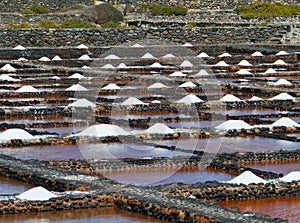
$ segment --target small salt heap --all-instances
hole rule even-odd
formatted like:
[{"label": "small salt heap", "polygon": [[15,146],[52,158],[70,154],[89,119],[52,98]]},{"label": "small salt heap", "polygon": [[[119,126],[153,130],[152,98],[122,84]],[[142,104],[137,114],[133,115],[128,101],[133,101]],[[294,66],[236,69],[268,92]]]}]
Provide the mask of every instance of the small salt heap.
[{"label": "small salt heap", "polygon": [[14,128],[10,129],[8,129],[0,134],[0,140],[3,141],[10,140],[14,139],[27,140],[35,139],[35,137],[31,135],[31,134],[26,131],[22,129]]},{"label": "small salt heap", "polygon": [[179,87],[184,88],[194,88],[198,86],[192,82],[188,81],[190,82],[186,82],[180,85],[179,86]]},{"label": "small salt heap", "polygon": [[207,53],[203,52],[202,52],[196,57],[203,58],[208,58],[209,56]]},{"label": "small salt heap", "polygon": [[162,57],[163,58],[174,58],[176,57],[172,54],[167,54]]},{"label": "small salt heap", "polygon": [[161,83],[155,83],[151,85],[147,88],[152,89],[163,88],[167,88],[167,86]]},{"label": "small salt heap", "polygon": [[26,48],[21,45],[19,45],[13,48],[15,50],[26,50]]},{"label": "small salt heap", "polygon": [[113,54],[111,54],[103,58],[106,59],[119,59],[121,58]]},{"label": "small salt heap", "polygon": [[201,76],[209,76],[209,74],[206,70],[202,69],[201,70],[193,76],[196,76],[194,77]]},{"label": "small salt heap", "polygon": [[75,79],[80,79],[78,80],[86,78],[85,76],[79,73],[74,73],[74,74],[68,77],[68,78]]},{"label": "small salt heap", "polygon": [[148,67],[155,68],[162,68],[163,67],[160,63],[156,62],[154,63]]},{"label": "small salt heap", "polygon": [[101,124],[97,125],[94,125],[87,128],[81,132],[74,135],[77,136],[85,136],[98,137],[117,136],[125,135],[130,135],[130,133],[124,130],[118,126],[109,124]]},{"label": "small salt heap", "polygon": [[18,81],[18,79],[15,79],[6,74],[2,74],[1,76],[0,74],[0,80],[3,81]]},{"label": "small salt heap", "polygon": [[15,91],[16,92],[38,92],[40,91],[35,88],[29,85],[24,85],[26,86],[23,86]]},{"label": "small salt heap", "polygon": [[44,188],[40,186],[41,187],[36,187],[26,191],[15,197],[22,200],[35,201],[42,201],[49,200],[49,199],[57,197],[58,196],[53,193],[52,193]]},{"label": "small salt heap", "polygon": [[75,48],[80,49],[88,49],[88,47],[86,45],[82,44],[79,45]]},{"label": "small salt heap", "polygon": [[38,59],[40,62],[48,62],[52,60],[47,57],[42,57]]},{"label": "small salt heap", "polygon": [[278,95],[271,98],[268,100],[295,100],[295,97],[292,96],[287,93],[282,93],[278,94]]},{"label": "small salt heap", "polygon": [[241,174],[233,179],[227,182],[227,183],[236,184],[244,184],[246,185],[254,183],[255,184],[263,183],[263,184],[267,183],[267,181],[257,176],[250,171],[246,171]]},{"label": "small salt heap", "polygon": [[224,96],[220,99],[219,100],[219,101],[224,102],[238,102],[242,100],[237,97],[231,94],[228,94]]},{"label": "small salt heap", "polygon": [[249,99],[247,100],[250,101],[262,101],[263,99],[259,97],[255,96],[254,96]]},{"label": "small salt heap", "polygon": [[80,60],[92,60],[91,57],[90,57],[86,54],[85,54],[81,56],[77,59]]},{"label": "small salt heap", "polygon": [[204,102],[203,100],[199,98],[195,95],[194,94],[190,94],[177,101],[177,103],[182,103],[186,104],[199,103]]},{"label": "small salt heap", "polygon": [[176,71],[172,73],[168,76],[173,77],[183,77],[187,75],[185,74],[180,71]]},{"label": "small salt heap", "polygon": [[257,51],[255,52],[250,56],[255,57],[260,57],[264,56],[261,52]]},{"label": "small salt heap", "polygon": [[100,68],[107,69],[114,69],[116,68],[112,65],[110,64],[106,64],[104,65]]},{"label": "small salt heap", "polygon": [[66,89],[66,91],[88,91],[88,89],[79,84],[74,84],[76,85],[73,85]]},{"label": "small salt heap", "polygon": [[300,125],[296,122],[291,119],[286,117],[283,117],[281,118],[272,124],[271,126],[275,127],[276,126],[294,127],[300,127]]},{"label": "small salt heap", "polygon": [[186,60],[184,61],[178,66],[183,67],[193,67],[194,66],[190,61]]},{"label": "small salt heap", "polygon": [[157,123],[147,129],[146,132],[150,133],[151,134],[173,134],[174,132],[174,130],[173,130],[167,126],[161,123]]},{"label": "small salt heap", "polygon": [[20,58],[16,61],[23,62],[27,62],[29,60],[23,57]]},{"label": "small salt heap", "polygon": [[282,85],[286,85],[290,86],[293,85],[291,82],[285,79],[280,79],[274,83],[270,83],[273,85],[278,86]]},{"label": "small salt heap", "polygon": [[237,64],[240,66],[252,66],[252,64],[246,60],[242,60]]},{"label": "small salt heap", "polygon": [[61,61],[63,59],[59,56],[57,55],[53,57],[52,60],[53,61]]},{"label": "small salt heap", "polygon": [[6,64],[0,69],[8,72],[16,72],[16,69],[12,66],[10,64]]},{"label": "small salt heap", "polygon": [[155,59],[155,58],[152,54],[148,53],[145,54],[140,58],[145,59]]},{"label": "small salt heap", "polygon": [[285,176],[279,179],[282,181],[287,182],[297,181],[300,181],[300,171],[293,171],[291,172]]},{"label": "small salt heap", "polygon": [[216,64],[212,66],[230,66],[224,61],[220,61]]},{"label": "small salt heap", "polygon": [[93,107],[91,108],[96,107],[96,104],[93,103],[86,99],[78,99],[78,100],[68,105],[68,107]]},{"label": "small salt heap", "polygon": [[120,104],[122,105],[144,105],[145,103],[138,99],[134,97],[131,97],[125,100],[125,101]]},{"label": "small salt heap", "polygon": [[116,84],[109,84],[107,85],[101,89],[105,90],[118,90],[122,88],[120,87]]},{"label": "small salt heap", "polygon": [[221,57],[230,57],[232,56],[228,53],[226,52],[224,53],[223,53],[217,57],[223,58]]},{"label": "small salt heap", "polygon": [[223,130],[241,129],[251,129],[251,125],[250,125],[244,121],[242,120],[228,120],[219,125],[215,127],[216,129]]}]

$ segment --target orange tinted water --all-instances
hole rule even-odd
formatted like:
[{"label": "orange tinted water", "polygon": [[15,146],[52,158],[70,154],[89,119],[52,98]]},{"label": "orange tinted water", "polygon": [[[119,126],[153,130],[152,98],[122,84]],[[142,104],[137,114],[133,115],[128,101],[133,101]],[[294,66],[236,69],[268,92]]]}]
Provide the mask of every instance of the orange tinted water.
[{"label": "orange tinted water", "polygon": [[250,212],[256,212],[270,215],[273,218],[281,218],[289,220],[289,222],[294,223],[300,223],[300,196],[295,197],[285,197],[275,198],[259,199],[255,199],[240,201],[223,201],[219,202],[221,206],[226,207],[224,208],[229,208],[234,206],[240,208],[241,211],[245,212],[249,211]]},{"label": "orange tinted water", "polygon": [[7,178],[5,177],[0,177],[0,195],[5,195],[18,194],[23,192],[35,186],[25,183],[21,181],[16,180]]}]

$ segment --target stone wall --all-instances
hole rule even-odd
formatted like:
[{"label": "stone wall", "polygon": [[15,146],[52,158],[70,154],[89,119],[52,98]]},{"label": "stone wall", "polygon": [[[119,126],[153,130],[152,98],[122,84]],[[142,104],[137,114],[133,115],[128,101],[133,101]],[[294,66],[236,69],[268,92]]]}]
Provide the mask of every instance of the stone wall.
[{"label": "stone wall", "polygon": [[211,28],[213,27],[191,29],[171,28],[122,29],[0,29],[0,47],[14,47],[19,44],[28,47],[51,47],[72,46],[76,46],[82,43],[89,46],[96,46],[120,44],[126,42],[142,40],[146,38],[149,39],[164,40],[176,43],[182,43],[189,42],[193,44],[208,44],[241,43],[252,43],[250,42],[263,43],[280,42],[283,36],[288,30],[288,26],[275,26],[260,27],[227,27]]}]

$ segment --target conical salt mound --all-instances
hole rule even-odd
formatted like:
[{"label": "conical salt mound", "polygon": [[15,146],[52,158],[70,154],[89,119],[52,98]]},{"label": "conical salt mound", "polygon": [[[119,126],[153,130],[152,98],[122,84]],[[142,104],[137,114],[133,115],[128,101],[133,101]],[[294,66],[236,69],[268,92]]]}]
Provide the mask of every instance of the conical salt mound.
[{"label": "conical salt mound", "polygon": [[284,85],[289,85],[289,86],[293,85],[291,82],[285,79],[280,79],[274,83],[271,84],[277,86]]},{"label": "conical salt mound", "polygon": [[127,65],[123,63],[121,63],[116,67],[119,68],[127,68]]},{"label": "conical salt mound", "polygon": [[238,74],[245,75],[249,75],[252,73],[250,72],[246,69],[241,69],[235,73],[237,73]]},{"label": "conical salt mound", "polygon": [[152,87],[152,89],[159,88],[167,88],[167,86],[161,83],[155,83],[151,85],[147,88],[151,89]]},{"label": "conical salt mound", "polygon": [[68,107],[93,107],[91,108],[96,107],[96,104],[95,104],[91,102],[86,99],[78,99],[78,100],[68,105]]},{"label": "conical salt mound", "polygon": [[188,95],[177,101],[177,103],[182,103],[186,104],[199,103],[204,102],[203,100],[199,98],[195,95],[191,94]]},{"label": "conical salt mound", "polygon": [[106,59],[119,59],[121,58],[113,54],[111,54],[103,58]]},{"label": "conical salt mound", "polygon": [[244,184],[246,185],[254,183],[255,184],[263,183],[263,184],[267,183],[267,181],[257,176],[250,171],[246,171],[241,174],[233,179],[227,182],[227,183],[236,184]]},{"label": "conical salt mound", "polygon": [[87,78],[81,74],[78,73],[74,73],[74,74],[68,77],[68,78],[75,79],[82,79]]},{"label": "conical salt mound", "polygon": [[194,75],[195,76],[209,76],[209,74],[206,70],[202,69],[199,71],[199,72]]},{"label": "conical salt mound", "polygon": [[80,60],[92,60],[90,56],[89,58],[89,56],[85,54],[81,56],[77,59]]},{"label": "conical salt mound", "polygon": [[8,72],[16,72],[16,69],[12,66],[10,64],[6,64],[0,69]]},{"label": "conical salt mound", "polygon": [[220,130],[224,130],[239,129],[251,129],[251,125],[250,125],[242,120],[228,120],[217,126],[215,128]]},{"label": "conical salt mound", "polygon": [[261,52],[257,51],[255,52],[250,56],[255,57],[260,57],[264,56]]},{"label": "conical salt mound", "polygon": [[26,50],[26,48],[21,45],[19,45],[13,48],[15,50]]},{"label": "conical salt mound", "polygon": [[52,60],[47,57],[42,57],[38,59],[39,61],[44,62],[48,62]]},{"label": "conical salt mound", "polygon": [[219,61],[218,63],[213,66],[230,66],[224,61]]},{"label": "conical salt mound", "polygon": [[289,53],[285,51],[280,51],[274,55],[278,56],[282,56],[289,55]]},{"label": "conical salt mound", "polygon": [[186,43],[182,45],[185,47],[190,47],[194,46],[190,43]]},{"label": "conical salt mound", "polygon": [[29,60],[23,57],[20,58],[16,61],[23,62],[27,62]]},{"label": "conical salt mound", "polygon": [[267,69],[264,73],[267,74],[274,74],[278,72],[272,68]]},{"label": "conical salt mound", "polygon": [[218,56],[219,57],[230,57],[232,56],[228,53],[224,53]]},{"label": "conical salt mound", "polygon": [[49,200],[49,199],[57,197],[58,196],[54,194],[42,187],[36,187],[19,194],[21,195],[16,196],[17,198],[22,200],[37,201],[42,201]]},{"label": "conical salt mound", "polygon": [[293,171],[291,172],[285,176],[279,179],[282,181],[287,182],[297,181],[300,181],[300,171]]},{"label": "conical salt mound", "polygon": [[124,130],[118,126],[109,124],[100,124],[98,125],[94,125],[87,128],[81,132],[78,133],[74,135],[77,136],[85,136],[98,137],[117,136],[126,135],[130,135],[130,133]]},{"label": "conical salt mound", "polygon": [[167,54],[162,57],[163,58],[174,58],[176,57],[172,54]]},{"label": "conical salt mound", "polygon": [[154,63],[148,67],[155,68],[162,68],[163,67],[160,63],[156,62]]},{"label": "conical salt mound", "polygon": [[152,54],[148,53],[144,54],[141,58],[146,59],[154,59],[155,58]]},{"label": "conical salt mound", "polygon": [[273,127],[276,126],[294,127],[300,127],[300,125],[296,122],[291,119],[286,117],[283,117],[281,118],[272,124]]},{"label": "conical salt mound", "polygon": [[262,98],[255,96],[251,97],[248,101],[259,101],[264,100]]},{"label": "conical salt mound", "polygon": [[9,129],[5,131],[0,134],[0,140],[10,140],[14,139],[29,140],[34,139],[34,135],[33,137],[31,134],[24,130],[23,129],[13,128],[14,129]]},{"label": "conical salt mound", "polygon": [[242,100],[237,97],[231,94],[228,94],[224,96],[220,99],[219,100],[219,101],[226,102],[237,102]]},{"label": "conical salt mound", "polygon": [[278,60],[277,60],[272,64],[277,65],[287,65],[287,63],[280,59]]},{"label": "conical salt mound", "polygon": [[138,99],[134,97],[131,97],[125,100],[125,101],[120,104],[122,105],[144,105],[145,103]]},{"label": "conical salt mound", "polygon": [[137,43],[131,46],[129,47],[136,48],[143,48],[144,46],[140,44]]},{"label": "conical salt mound", "polygon": [[53,61],[61,61],[63,59],[59,56],[57,55],[53,57],[52,60]]},{"label": "conical salt mound", "polygon": [[178,66],[183,67],[193,67],[193,65],[190,61],[186,60],[184,61]]},{"label": "conical salt mound", "polygon": [[280,94],[269,99],[272,100],[295,100],[295,97],[292,96],[287,93],[280,93]]},{"label": "conical salt mound", "polygon": [[167,126],[161,123],[157,123],[147,129],[146,132],[150,133],[151,134],[173,134],[174,132],[174,130],[173,130]]},{"label": "conical salt mound", "polygon": [[172,73],[168,76],[173,77],[183,77],[187,75],[185,74],[180,71],[176,71]]},{"label": "conical salt mound", "polygon": [[88,91],[88,89],[79,84],[74,84],[76,85],[73,85],[70,87],[65,90],[67,91]]},{"label": "conical salt mound", "polygon": [[118,85],[114,84],[109,84],[107,85],[101,89],[105,90],[117,90],[121,89]]},{"label": "conical salt mound", "polygon": [[208,58],[209,56],[207,53],[203,52],[202,52],[196,57],[203,58]]},{"label": "conical salt mound", "polygon": [[29,85],[24,85],[26,86],[23,86],[15,91],[16,92],[38,92],[40,91],[35,88]]},{"label": "conical salt mound", "polygon": [[78,49],[88,49],[88,46],[84,45],[85,44],[81,44],[76,47]]},{"label": "conical salt mound", "polygon": [[115,67],[114,66],[110,64],[107,64],[103,66],[100,68],[109,69],[115,69]]},{"label": "conical salt mound", "polygon": [[180,87],[193,88],[198,86],[192,82],[186,82],[178,86]]},{"label": "conical salt mound", "polygon": [[2,74],[1,76],[0,74],[0,81],[17,81],[17,79],[15,79],[6,74]]},{"label": "conical salt mound", "polygon": [[252,66],[252,64],[246,60],[243,60],[239,62],[238,65],[241,66]]}]

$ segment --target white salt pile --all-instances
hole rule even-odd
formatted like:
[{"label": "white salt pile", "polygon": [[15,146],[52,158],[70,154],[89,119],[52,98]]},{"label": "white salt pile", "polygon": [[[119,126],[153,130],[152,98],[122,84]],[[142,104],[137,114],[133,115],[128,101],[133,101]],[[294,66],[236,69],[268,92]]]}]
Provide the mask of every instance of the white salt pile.
[{"label": "white salt pile", "polygon": [[188,104],[197,103],[204,102],[203,100],[199,98],[195,95],[194,94],[190,94],[177,101],[177,103],[181,103]]},{"label": "white salt pile", "polygon": [[124,130],[118,126],[109,124],[100,124],[98,125],[94,125],[87,128],[81,132],[80,132],[74,135],[77,136],[81,136],[102,137],[113,136],[130,135],[130,133]]},{"label": "white salt pile", "polygon": [[144,46],[140,44],[137,43],[131,46],[133,48],[143,48]]},{"label": "white salt pile", "polygon": [[103,58],[106,59],[119,59],[121,58],[113,54],[111,54]]},{"label": "white salt pile", "polygon": [[174,132],[174,130],[173,130],[164,124],[160,123],[157,123],[147,129],[146,132],[148,132],[150,134],[173,134]]},{"label": "white salt pile", "polygon": [[178,66],[183,67],[193,67],[193,65],[190,61],[186,60],[184,61]]},{"label": "white salt pile", "polygon": [[287,182],[297,181],[300,181],[300,171],[293,171],[283,177],[279,179],[282,181]]},{"label": "white salt pile", "polygon": [[155,103],[158,104],[162,102],[158,100],[154,100],[150,103]]},{"label": "white salt pile", "polygon": [[207,53],[203,52],[202,52],[198,55],[197,56],[197,57],[202,58],[208,58],[209,56]]},{"label": "white salt pile", "polygon": [[231,57],[231,55],[230,54],[226,52],[227,53],[223,53],[217,57],[223,58],[221,57]]},{"label": "white salt pile", "polygon": [[252,73],[248,71],[250,70],[246,69],[241,69],[235,73],[237,73],[238,74],[245,75],[249,75]]},{"label": "white salt pile", "polygon": [[16,72],[16,69],[12,66],[10,64],[6,64],[0,69],[8,72]]},{"label": "white salt pile", "polygon": [[164,58],[172,58],[176,57],[172,54],[167,54],[162,57]]},{"label": "white salt pile", "polygon": [[53,57],[52,60],[53,61],[61,61],[63,59],[59,56],[57,55]]},{"label": "white salt pile", "polygon": [[155,83],[151,85],[147,88],[151,89],[162,88],[167,88],[167,86],[161,83]]},{"label": "white salt pile", "polygon": [[192,82],[188,81],[190,82],[186,82],[178,86],[180,87],[193,88],[197,86],[197,85]]},{"label": "white salt pile", "polygon": [[254,96],[249,99],[247,100],[250,101],[259,101],[264,100],[262,98],[255,96]]},{"label": "white salt pile", "polygon": [[246,171],[241,174],[233,179],[227,182],[227,183],[236,184],[243,184],[247,185],[252,183],[256,184],[263,183],[263,184],[267,183],[267,181],[257,176],[250,171]]},{"label": "white salt pile", "polygon": [[283,117],[281,118],[272,124],[271,126],[275,127],[276,126],[294,127],[300,127],[300,125],[296,122],[291,119],[286,117]]},{"label": "white salt pile", "polygon": [[6,74],[2,74],[1,76],[0,74],[0,80],[3,81],[18,81],[18,79],[15,79]]},{"label": "white salt pile", "polygon": [[138,99],[134,97],[131,97],[125,100],[125,101],[120,104],[123,105],[142,105],[147,104]]},{"label": "white salt pile", "polygon": [[224,102],[237,102],[242,100],[237,97],[231,94],[228,94],[224,96],[220,99],[219,100],[219,101]]},{"label": "white salt pile", "polygon": [[68,105],[68,107],[93,107],[91,108],[96,107],[96,104],[93,103],[86,99],[79,99],[74,102]]},{"label": "white salt pile", "polygon": [[237,64],[240,66],[252,66],[252,64],[246,60],[242,60]]},{"label": "white salt pile", "polygon": [[29,85],[24,85],[26,86],[23,86],[15,91],[16,92],[38,92],[40,91],[35,88]]},{"label": "white salt pile", "polygon": [[280,51],[274,55],[278,56],[282,56],[289,55],[289,53],[285,51]]},{"label": "white salt pile", "polygon": [[80,60],[92,60],[92,58],[86,54],[85,54],[81,56],[77,59]]},{"label": "white salt pile", "polygon": [[267,69],[264,73],[267,74],[274,74],[278,72],[272,68]]},{"label": "white salt pile", "polygon": [[88,49],[88,47],[86,45],[82,44],[79,45],[75,48],[80,49]]},{"label": "white salt pile", "polygon": [[277,60],[272,64],[277,65],[286,65],[288,64],[284,61],[280,59],[278,60]]},{"label": "white salt pile", "polygon": [[111,84],[113,83],[109,84],[102,88],[104,90],[118,90],[122,88],[120,87],[116,84]]},{"label": "white salt pile", "polygon": [[27,62],[29,60],[23,57],[20,58],[16,61],[23,62]]},{"label": "white salt pile", "polygon": [[242,129],[251,129],[251,125],[250,125],[244,121],[242,120],[228,120],[215,127],[216,129],[223,130]]},{"label": "white salt pile", "polygon": [[106,64],[100,68],[109,69],[115,69],[115,67],[113,65],[109,64]]},{"label": "white salt pile", "polygon": [[295,97],[292,96],[287,93],[282,93],[278,94],[278,95],[271,98],[268,100],[295,100]]},{"label": "white salt pile", "polygon": [[271,84],[277,86],[284,85],[289,85],[289,86],[293,85],[291,82],[285,79],[280,79],[274,83]]},{"label": "white salt pile", "polygon": [[88,89],[79,84],[74,84],[76,85],[73,85],[66,89],[66,91],[88,91]]},{"label": "white salt pile", "polygon": [[148,67],[155,68],[162,68],[163,67],[160,63],[156,62],[154,63]]},{"label": "white salt pile", "polygon": [[144,54],[141,58],[146,59],[155,59],[155,58],[152,54],[148,53]]},{"label": "white salt pile", "polygon": [[173,77],[184,77],[187,75],[185,74],[180,71],[176,71],[172,73],[168,76]]},{"label": "white salt pile", "polygon": [[44,188],[40,186],[41,187],[36,187],[26,191],[15,197],[22,200],[37,201],[42,201],[49,200],[49,199],[57,197],[58,196],[54,194]]},{"label": "white salt pile", "polygon": [[127,68],[127,65],[123,63],[121,63],[116,67],[119,68]]},{"label": "white salt pile", "polygon": [[81,69],[89,69],[91,68],[85,65],[81,67],[83,68]]},{"label": "white salt pile", "polygon": [[0,134],[0,140],[2,141],[15,139],[28,140],[35,139],[35,137],[30,134],[26,131],[22,129],[14,128],[13,128],[5,131]]},{"label": "white salt pile", "polygon": [[13,48],[15,50],[26,50],[26,48],[21,45],[19,45]]},{"label": "white salt pile", "polygon": [[250,56],[255,57],[260,57],[264,56],[261,52],[257,51],[255,52]]},{"label": "white salt pile", "polygon": [[186,43],[182,45],[185,47],[190,47],[194,46],[190,43]]},{"label": "white salt pile", "polygon": [[195,76],[209,76],[209,74],[206,70],[202,69],[199,71],[199,72],[194,75]]},{"label": "white salt pile", "polygon": [[68,77],[68,78],[75,79],[82,79],[87,78],[85,76],[79,73],[74,73],[74,74]]},{"label": "white salt pile", "polygon": [[219,61],[218,63],[213,66],[230,66],[224,61]]},{"label": "white salt pile", "polygon": [[55,76],[52,77],[52,79],[60,80],[59,79],[61,78],[59,77],[55,75]]},{"label": "white salt pile", "polygon": [[39,61],[44,62],[48,62],[52,60],[47,57],[42,57],[38,59]]}]

